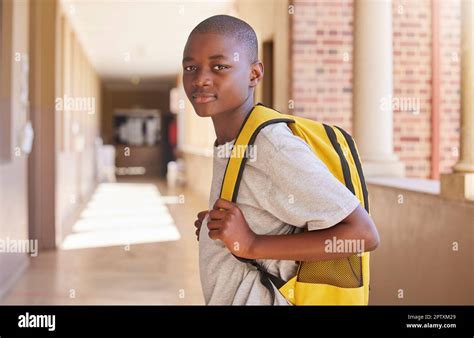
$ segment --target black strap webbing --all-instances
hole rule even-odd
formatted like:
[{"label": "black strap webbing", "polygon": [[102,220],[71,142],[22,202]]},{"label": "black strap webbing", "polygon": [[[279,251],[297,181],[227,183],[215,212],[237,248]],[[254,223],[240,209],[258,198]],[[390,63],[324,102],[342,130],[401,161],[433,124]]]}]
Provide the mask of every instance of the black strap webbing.
[{"label": "black strap webbing", "polygon": [[368,192],[360,160],[358,152],[353,139],[346,131],[341,128],[336,126],[341,132],[343,135],[349,147],[357,169],[361,184],[363,193],[364,205],[367,212],[369,213],[369,205]]},{"label": "black strap webbing", "polygon": [[343,173],[343,175],[346,187],[355,195],[355,191],[351,177],[350,170],[349,166],[341,148],[340,144],[338,143],[336,135],[334,130],[330,126],[323,124],[327,135],[333,147],[337,153],[339,157]]}]

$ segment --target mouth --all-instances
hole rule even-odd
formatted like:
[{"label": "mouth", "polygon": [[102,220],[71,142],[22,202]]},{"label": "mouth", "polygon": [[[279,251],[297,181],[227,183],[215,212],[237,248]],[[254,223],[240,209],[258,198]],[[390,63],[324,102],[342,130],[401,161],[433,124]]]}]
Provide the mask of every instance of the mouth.
[{"label": "mouth", "polygon": [[192,99],[195,103],[202,104],[208,103],[216,100],[217,99],[216,95],[212,94],[202,93],[198,94],[194,94],[192,95]]}]

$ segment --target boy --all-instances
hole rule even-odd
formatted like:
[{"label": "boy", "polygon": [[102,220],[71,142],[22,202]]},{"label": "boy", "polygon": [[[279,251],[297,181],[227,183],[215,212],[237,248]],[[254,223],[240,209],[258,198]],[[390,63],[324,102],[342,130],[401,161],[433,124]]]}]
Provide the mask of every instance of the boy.
[{"label": "boy", "polygon": [[[374,224],[355,196],[330,173],[324,164],[301,139],[293,135],[285,123],[272,124],[262,129],[255,140],[254,146],[258,153],[255,159],[247,161],[241,181],[237,204],[218,198],[230,150],[245,119],[254,106],[254,92],[264,73],[263,65],[258,59],[258,45],[255,32],[246,22],[230,16],[220,15],[208,18],[195,27],[188,38],[183,55],[183,83],[185,91],[199,117],[211,117],[217,137],[214,147],[213,175],[209,205],[212,210],[199,212],[195,223],[199,244],[201,281],[206,304],[241,304],[285,305],[289,304],[275,287],[274,297],[261,281],[259,271],[234,257],[255,259],[269,272],[287,281],[296,274],[297,265],[295,261],[325,260],[351,256],[355,252],[335,253],[325,252],[325,240],[335,238],[345,240],[360,240],[364,245],[364,252],[374,250],[379,244],[378,234]],[[302,232],[306,228],[311,231]]]}]

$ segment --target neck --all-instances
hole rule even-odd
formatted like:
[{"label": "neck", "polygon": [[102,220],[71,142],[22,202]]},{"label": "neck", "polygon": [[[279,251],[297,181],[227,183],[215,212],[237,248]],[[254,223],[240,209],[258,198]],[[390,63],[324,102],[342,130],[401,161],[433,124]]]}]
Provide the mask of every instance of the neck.
[{"label": "neck", "polygon": [[212,118],[217,139],[217,145],[221,145],[227,142],[231,141],[235,139],[246,117],[250,112],[254,106],[253,99],[253,95],[249,95],[249,96],[244,103],[235,109],[218,114]]}]

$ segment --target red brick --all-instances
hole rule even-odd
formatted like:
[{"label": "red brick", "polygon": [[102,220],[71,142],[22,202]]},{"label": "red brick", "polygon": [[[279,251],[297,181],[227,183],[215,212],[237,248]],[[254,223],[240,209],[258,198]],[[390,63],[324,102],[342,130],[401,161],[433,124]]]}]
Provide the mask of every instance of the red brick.
[{"label": "red brick", "polygon": [[[348,131],[352,131],[352,78],[353,0],[334,1],[322,0],[307,1],[294,0],[296,11],[293,19],[294,25],[292,33],[293,50],[293,95],[296,105],[295,113],[327,122],[335,121]],[[393,88],[395,97],[414,97],[420,100],[420,112],[417,116],[410,112],[398,111],[394,112],[394,149],[406,166],[407,177],[430,177],[431,137],[431,0],[399,0],[392,2],[393,18],[393,67],[394,75]],[[440,43],[441,67],[440,142],[440,167],[442,172],[448,172],[457,159],[452,154],[452,149],[459,146],[459,61],[452,59],[453,52],[459,54],[459,0],[440,1],[441,6]],[[398,13],[398,5],[403,5],[404,9],[403,15]],[[343,52],[348,52],[348,62],[343,61]],[[326,55],[332,57],[323,58],[319,55]]]}]

